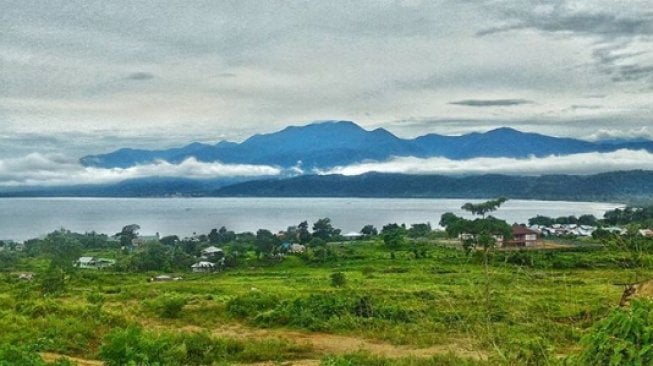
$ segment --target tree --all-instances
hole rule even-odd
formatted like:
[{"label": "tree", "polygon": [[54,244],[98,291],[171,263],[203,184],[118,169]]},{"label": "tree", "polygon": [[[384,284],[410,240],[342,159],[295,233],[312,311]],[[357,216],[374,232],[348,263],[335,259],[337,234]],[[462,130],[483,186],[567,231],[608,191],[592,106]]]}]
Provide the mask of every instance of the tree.
[{"label": "tree", "polygon": [[217,229],[212,229],[210,233],[209,233],[207,237],[209,241],[213,244],[221,244],[229,242],[236,238],[236,234],[232,231],[227,230],[226,226],[222,226],[219,230]]},{"label": "tree", "polygon": [[465,244],[467,248],[481,248],[482,252],[485,278],[485,293],[487,317],[489,322],[491,308],[490,289],[489,258],[489,254],[495,247],[496,241],[493,237],[498,234],[504,235],[504,239],[511,237],[511,229],[505,221],[497,219],[493,217],[485,218],[486,214],[499,208],[508,199],[501,197],[497,199],[478,204],[465,203],[461,208],[471,212],[475,215],[481,215],[483,219],[476,219],[472,221],[461,219],[455,223],[458,229],[471,234],[471,236],[465,239]]},{"label": "tree", "polygon": [[143,245],[143,250],[137,253],[133,258],[133,264],[136,269],[140,271],[152,271],[169,270],[171,267],[171,261],[170,248],[157,242],[151,242]]},{"label": "tree", "polygon": [[595,216],[590,214],[585,214],[587,215],[581,215],[578,219],[578,224],[583,225],[592,226],[596,226],[597,224],[597,219]]},{"label": "tree", "polygon": [[309,242],[311,238],[311,234],[308,229],[308,225],[307,221],[303,221],[298,225],[297,229],[298,240],[303,244]]},{"label": "tree", "polygon": [[159,241],[160,243],[165,245],[168,246],[173,246],[179,243],[179,237],[176,235],[169,235],[171,236],[166,236],[161,238]]},{"label": "tree", "polygon": [[406,229],[404,224],[400,225],[396,223],[390,223],[388,224],[383,226],[381,232],[382,236],[383,235],[390,232],[398,231],[402,234],[406,234]]},{"label": "tree", "polygon": [[323,218],[316,221],[313,225],[313,236],[317,237],[323,240],[328,241],[332,240],[340,234],[340,229],[336,229],[332,226],[330,218]]},{"label": "tree", "polygon": [[439,223],[440,226],[446,228],[457,221],[461,218],[457,216],[451,212],[445,212],[441,217],[441,219]]},{"label": "tree", "polygon": [[460,208],[470,212],[474,215],[480,215],[484,218],[487,213],[492,212],[498,209],[501,205],[507,201],[507,198],[503,197],[493,200],[488,201],[478,204],[466,203]]},{"label": "tree", "polygon": [[120,237],[121,246],[126,247],[132,247],[132,240],[138,238],[138,230],[140,230],[140,226],[137,224],[131,224],[123,227],[122,230],[115,235]]},{"label": "tree", "polygon": [[393,251],[401,247],[405,243],[404,236],[404,231],[399,229],[395,230],[387,230],[383,235],[382,233],[384,244]]},{"label": "tree", "polygon": [[411,225],[411,227],[407,232],[409,237],[413,238],[426,237],[431,233],[432,229],[430,223],[418,223],[420,224],[415,224]]},{"label": "tree", "polygon": [[368,236],[373,236],[378,235],[378,230],[372,225],[365,225],[361,230],[360,232],[365,235]]},{"label": "tree", "polygon": [[539,215],[536,216],[528,220],[528,224],[529,226],[538,225],[542,226],[549,227],[556,223],[554,218]]},{"label": "tree", "polygon": [[44,253],[50,257],[50,266],[59,269],[65,273],[70,272],[74,266],[75,261],[82,255],[82,248],[80,242],[61,232],[55,232],[47,236],[43,243],[42,249]]},{"label": "tree", "polygon": [[256,238],[254,242],[257,256],[266,255],[271,255],[278,244],[278,240],[274,234],[268,230],[264,229],[259,229],[256,234]]}]

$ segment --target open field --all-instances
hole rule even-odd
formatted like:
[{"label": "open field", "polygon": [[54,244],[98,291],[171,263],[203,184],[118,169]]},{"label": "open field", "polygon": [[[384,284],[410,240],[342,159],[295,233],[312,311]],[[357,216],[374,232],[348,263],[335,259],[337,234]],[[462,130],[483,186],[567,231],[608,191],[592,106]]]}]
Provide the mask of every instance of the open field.
[{"label": "open field", "polygon": [[[623,288],[614,284],[632,281],[633,271],[620,267],[626,254],[591,249],[569,249],[528,252],[496,252],[491,261],[488,294],[484,269],[477,255],[430,243],[426,257],[415,259],[408,247],[391,253],[380,241],[330,245],[330,256],[321,262],[291,255],[276,264],[252,259],[238,267],[221,273],[205,274],[178,273],[184,280],[167,282],[147,282],[155,273],[118,273],[80,269],[71,274],[64,294],[47,297],[42,296],[37,282],[45,264],[37,259],[25,259],[16,267],[36,272],[34,281],[18,281],[15,272],[3,273],[0,283],[0,325],[3,330],[0,341],[22,345],[45,353],[45,359],[52,360],[61,355],[75,356],[80,364],[94,365],[110,356],[107,343],[118,349],[121,343],[137,342],[145,354],[154,347],[161,356],[160,365],[184,353],[186,362],[193,364],[274,364],[280,362],[297,365],[402,364],[555,364],[568,355],[578,352],[580,339],[590,326],[618,305]],[[333,272],[344,273],[344,283],[334,283]],[[653,276],[653,270],[643,269],[637,274],[642,278]],[[207,348],[215,351],[210,354],[196,353]],[[174,299],[181,301],[179,309],[174,310]]]}]

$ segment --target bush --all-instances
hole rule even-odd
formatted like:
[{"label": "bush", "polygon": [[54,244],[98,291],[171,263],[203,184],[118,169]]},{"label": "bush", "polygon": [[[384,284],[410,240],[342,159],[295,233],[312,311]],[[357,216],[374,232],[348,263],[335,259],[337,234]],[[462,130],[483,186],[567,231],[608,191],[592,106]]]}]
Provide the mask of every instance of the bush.
[{"label": "bush", "polygon": [[25,346],[16,346],[4,344],[0,346],[0,366],[11,366],[15,365],[30,366],[45,366],[45,363],[37,352]]},{"label": "bush", "polygon": [[606,318],[595,325],[590,333],[581,340],[583,349],[577,360],[580,364],[595,365],[648,365],[653,364],[653,302],[649,300],[633,300],[630,308],[616,308]]},{"label": "bush", "polygon": [[177,351],[172,347],[173,343],[171,337],[165,336],[154,337],[150,334],[144,333],[141,328],[132,326],[125,329],[119,329],[115,330],[106,336],[103,343],[100,348],[99,355],[102,360],[105,361],[106,366],[117,366],[133,364],[138,365],[144,365],[159,364],[163,365],[174,364],[181,364],[182,357],[181,352]]},{"label": "bush", "polygon": [[260,291],[251,291],[243,295],[234,298],[229,301],[226,306],[227,312],[234,316],[242,318],[255,316],[259,313],[274,308],[279,302],[279,298],[274,295],[266,294]]},{"label": "bush", "polygon": [[347,282],[345,274],[341,272],[335,272],[330,275],[331,281],[331,285],[334,287],[341,287],[345,286],[346,282]]},{"label": "bush", "polygon": [[177,318],[183,308],[188,302],[188,298],[184,296],[174,295],[164,295],[154,300],[148,301],[143,302],[144,307],[152,311],[162,318]]},{"label": "bush", "polygon": [[118,329],[106,336],[99,353],[101,359],[105,361],[106,366],[123,365],[209,365],[227,362],[255,362],[282,359],[292,359],[305,357],[310,347],[297,345],[281,340],[246,340],[212,337],[206,332],[176,334],[145,332],[139,327],[129,327],[125,329]]}]

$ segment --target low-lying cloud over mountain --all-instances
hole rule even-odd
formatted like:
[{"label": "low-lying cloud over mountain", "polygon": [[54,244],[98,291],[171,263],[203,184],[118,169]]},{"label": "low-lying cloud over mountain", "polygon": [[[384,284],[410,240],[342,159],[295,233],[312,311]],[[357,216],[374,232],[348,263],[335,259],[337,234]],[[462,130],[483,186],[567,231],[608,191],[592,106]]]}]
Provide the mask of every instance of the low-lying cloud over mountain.
[{"label": "low-lying cloud over mountain", "polygon": [[322,174],[361,175],[370,172],[414,174],[433,174],[444,175],[467,174],[495,174],[522,175],[571,174],[591,174],[621,170],[653,170],[653,154],[642,150],[636,151],[624,149],[608,153],[583,153],[564,156],[555,155],[541,158],[536,157],[520,158],[476,158],[464,160],[453,160],[439,157],[433,158],[398,157],[382,162],[367,162],[315,172]]},{"label": "low-lying cloud over mountain", "polygon": [[59,155],[48,155],[37,153],[33,153],[23,157],[0,160],[0,186],[56,186],[90,184],[101,184],[114,183],[131,179],[154,177],[178,177],[200,179],[230,177],[246,177],[273,176],[281,173],[281,169],[272,166],[240,164],[223,164],[219,162],[200,162],[191,157],[175,164],[164,161],[157,161],[153,163],[133,166],[128,168],[108,168],[86,167],[80,165],[77,159],[72,159]]},{"label": "low-lying cloud over mountain", "polygon": [[593,142],[521,132],[513,129],[502,128],[483,133],[473,133],[461,136],[426,135],[415,139],[402,139],[383,129],[368,131],[350,121],[330,121],[300,126],[292,126],[276,133],[255,135],[241,143],[223,141],[217,144],[193,143],[182,147],[163,150],[143,150],[124,148],[108,154],[88,156],[78,160],[60,154],[32,153],[19,157],[0,159],[0,186],[9,187],[32,186],[58,186],[107,184],[136,179],[161,177],[187,179],[255,178],[280,176],[285,177],[306,174],[329,174],[358,175],[370,172],[450,175],[490,173],[520,175],[573,174],[590,174],[620,170],[653,170],[653,141],[613,139],[607,142]]}]

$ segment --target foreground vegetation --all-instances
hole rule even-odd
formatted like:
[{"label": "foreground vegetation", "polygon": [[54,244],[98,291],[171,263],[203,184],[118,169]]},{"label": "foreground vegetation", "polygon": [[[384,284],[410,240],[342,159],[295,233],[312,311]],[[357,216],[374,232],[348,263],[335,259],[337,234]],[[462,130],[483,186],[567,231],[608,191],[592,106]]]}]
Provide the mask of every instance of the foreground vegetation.
[{"label": "foreground vegetation", "polygon": [[[457,221],[451,227],[470,232],[477,229],[480,239],[461,246],[459,241],[433,231],[426,225],[387,225],[379,234],[374,227],[365,227],[366,239],[346,242],[338,241],[340,234],[324,221],[302,240],[308,246],[305,252],[292,254],[276,250],[277,243],[265,232],[245,236],[217,229],[185,252],[179,239],[170,238],[135,249],[123,248],[95,236],[56,232],[44,240],[31,242],[22,253],[1,252],[0,302],[0,365],[44,365],[42,354],[55,365],[68,365],[80,360],[101,360],[107,365],[209,365],[289,362],[304,365],[540,365],[651,364],[653,357],[651,346],[653,303],[635,298],[629,307],[618,307],[625,285],[653,277],[653,240],[628,234],[587,240],[593,245],[558,246],[554,249],[499,250],[483,237],[485,229],[505,230],[504,224],[484,219]],[[213,273],[189,273],[186,265],[193,252],[213,241],[225,248],[224,270]],[[116,266],[101,270],[73,268],[73,259],[82,254],[112,256],[118,260]],[[184,279],[167,282],[150,282],[150,278],[165,272]],[[301,238],[308,226],[301,224],[294,235]],[[33,280],[17,278],[23,272],[33,272]],[[486,206],[471,206],[482,215]],[[74,361],[57,355],[75,356]]]}]

